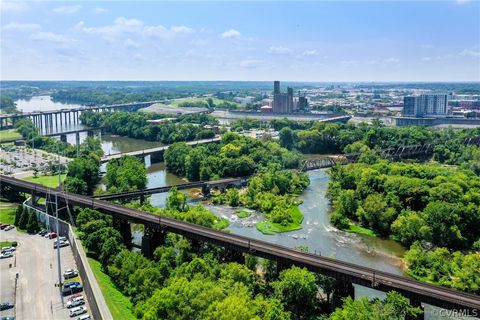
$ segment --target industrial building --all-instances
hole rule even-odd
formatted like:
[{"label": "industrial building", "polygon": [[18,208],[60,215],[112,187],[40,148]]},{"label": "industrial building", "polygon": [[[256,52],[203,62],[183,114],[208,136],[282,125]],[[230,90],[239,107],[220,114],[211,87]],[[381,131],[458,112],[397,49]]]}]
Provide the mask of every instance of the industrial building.
[{"label": "industrial building", "polygon": [[308,110],[308,102],[306,97],[299,95],[298,100],[296,98],[294,102],[293,89],[288,86],[286,94],[280,91],[280,81],[274,81],[274,91],[273,96],[272,111],[275,113],[285,113],[304,112]]}]

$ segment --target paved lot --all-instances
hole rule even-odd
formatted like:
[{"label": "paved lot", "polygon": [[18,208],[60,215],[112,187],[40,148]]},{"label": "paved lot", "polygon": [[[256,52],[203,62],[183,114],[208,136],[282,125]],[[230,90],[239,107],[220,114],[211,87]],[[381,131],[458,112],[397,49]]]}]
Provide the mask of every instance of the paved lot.
[{"label": "paved lot", "polygon": [[[31,171],[35,167],[40,171],[49,170],[50,164],[55,165],[58,163],[58,155],[48,153],[42,150],[36,149],[34,150],[30,148],[21,146],[15,147],[0,147],[0,169],[0,173],[5,174],[17,174],[22,172]],[[68,158],[60,157],[60,163],[64,164],[68,163]]]},{"label": "paved lot", "polygon": [[[30,235],[11,230],[7,232],[0,230],[0,241],[15,241],[19,243],[14,258],[0,259],[0,268],[1,274],[0,278],[1,296],[2,301],[15,302],[16,309],[1,312],[0,316],[15,315],[17,319],[33,320],[39,319],[43,320],[58,319],[69,319],[69,311],[62,303],[59,288],[54,285],[58,283],[57,262],[57,252],[53,248],[53,240],[46,239],[38,235]],[[72,268],[77,269],[70,246],[61,249],[62,274],[65,269]],[[14,298],[16,273],[19,274],[16,293],[16,302]],[[8,268],[11,263],[13,268]],[[66,303],[68,297],[63,300]],[[76,277],[73,281],[78,281]]]}]

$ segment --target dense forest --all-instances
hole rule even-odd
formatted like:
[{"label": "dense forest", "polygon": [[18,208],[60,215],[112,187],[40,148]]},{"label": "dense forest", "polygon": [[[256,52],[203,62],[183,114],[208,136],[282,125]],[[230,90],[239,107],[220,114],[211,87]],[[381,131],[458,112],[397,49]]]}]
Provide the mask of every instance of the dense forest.
[{"label": "dense forest", "polygon": [[17,113],[19,111],[16,109],[16,105],[12,99],[12,98],[6,95],[0,95],[0,113],[9,114],[13,113]]},{"label": "dense forest", "polygon": [[261,168],[265,168],[271,165],[277,165],[281,169],[287,169],[298,168],[300,162],[302,157],[299,153],[290,151],[279,146],[278,142],[261,140],[243,136],[235,133],[224,133],[220,144],[211,144],[194,147],[189,146],[184,143],[177,143],[170,146],[166,151],[164,157],[168,170],[181,176],[186,176],[190,181],[203,180],[205,181],[217,179],[224,177],[239,177],[251,175]]},{"label": "dense forest", "polygon": [[354,152],[357,150],[350,150],[346,147],[355,142],[360,142],[371,149],[377,149],[392,148],[409,145],[414,145],[431,143],[442,144],[443,148],[437,151],[439,158],[447,148],[452,155],[446,156],[454,158],[456,152],[461,149],[460,141],[465,138],[475,136],[480,136],[480,128],[472,129],[458,129],[436,130],[431,128],[418,126],[394,127],[388,127],[375,120],[372,125],[362,123],[357,125],[348,123],[349,124],[316,123],[312,122],[302,123],[296,123],[286,119],[280,120],[273,121],[272,125],[275,129],[280,131],[280,142],[282,146],[290,149],[294,148],[304,153],[333,153]]},{"label": "dense forest", "polygon": [[445,166],[435,163],[420,164],[416,163],[392,163],[382,160],[372,164],[359,163],[333,167],[330,171],[331,181],[329,186],[328,195],[332,199],[334,210],[331,216],[332,223],[340,228],[348,228],[352,222],[372,230],[381,237],[391,237],[414,250],[406,253],[406,259],[409,264],[411,274],[420,278],[474,293],[480,293],[480,260],[476,259],[480,248],[480,177],[470,170],[452,166]]},{"label": "dense forest", "polygon": [[[297,267],[292,267],[279,272],[274,261],[259,259],[250,255],[245,255],[245,263],[228,262],[223,249],[210,245],[199,243],[178,235],[167,233],[164,244],[156,248],[152,259],[148,259],[137,252],[128,251],[124,244],[120,234],[112,225],[112,218],[89,208],[79,210],[76,220],[80,237],[90,256],[100,261],[103,269],[120,291],[133,302],[132,314],[139,319],[236,319],[244,320],[257,319],[285,320],[292,319],[348,319],[360,315],[370,319],[374,316],[391,319],[402,319],[407,315],[419,314],[419,309],[410,307],[407,299],[394,292],[389,293],[385,300],[375,299],[369,302],[366,298],[358,300],[346,299],[343,308],[338,308],[329,316],[335,280]],[[174,190],[169,197],[167,208],[160,209],[160,214],[211,227],[216,227],[209,219],[205,219],[208,211],[200,207],[180,209],[178,198],[182,194]]]},{"label": "dense forest", "polygon": [[182,115],[174,119],[167,119],[160,125],[150,124],[146,121],[150,120],[166,118],[167,116],[158,115],[153,113],[148,113],[138,112],[134,113],[124,112],[103,113],[87,112],[82,112],[80,119],[83,124],[93,127],[104,127],[108,133],[139,139],[143,139],[151,141],[158,141],[165,144],[169,144],[181,141],[190,141],[198,139],[205,139],[214,137],[214,132],[210,129],[203,129],[205,125],[217,124],[217,120],[211,116],[202,114]]}]

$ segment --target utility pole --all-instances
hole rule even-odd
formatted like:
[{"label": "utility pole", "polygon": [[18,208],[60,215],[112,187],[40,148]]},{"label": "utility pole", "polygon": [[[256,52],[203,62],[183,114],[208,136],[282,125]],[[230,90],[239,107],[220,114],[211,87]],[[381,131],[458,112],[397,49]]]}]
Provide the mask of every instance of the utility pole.
[{"label": "utility pole", "polygon": [[[58,276],[59,290],[62,303],[62,306],[64,306],[64,302],[62,290],[62,281],[61,264],[60,247],[60,243],[59,236],[60,238],[59,221],[59,211],[58,194],[58,190],[55,194],[55,201],[56,207],[55,214],[56,222],[57,244],[57,250],[58,272]],[[59,187],[60,189],[61,181],[61,175],[60,156],[59,151],[57,146],[58,166],[58,171]]]},{"label": "utility pole", "polygon": [[62,278],[61,269],[60,244],[59,238],[60,236],[59,231],[59,227],[58,206],[58,196],[56,192],[55,195],[55,203],[56,207],[55,214],[56,221],[57,245],[57,252],[58,272],[58,279],[59,291],[62,303],[62,307],[64,305],[64,301],[62,291]]}]

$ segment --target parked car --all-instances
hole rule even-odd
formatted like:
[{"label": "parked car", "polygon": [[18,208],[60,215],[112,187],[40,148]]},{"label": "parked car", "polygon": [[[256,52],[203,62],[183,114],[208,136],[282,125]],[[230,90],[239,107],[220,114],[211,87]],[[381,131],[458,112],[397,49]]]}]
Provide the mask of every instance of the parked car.
[{"label": "parked car", "polygon": [[4,229],[4,231],[8,231],[15,228],[13,227],[15,226],[10,225],[8,226]]},{"label": "parked car", "polygon": [[75,320],[90,320],[91,318],[89,314],[85,314],[83,315],[82,315]]},{"label": "parked car", "polygon": [[5,253],[0,253],[0,259],[13,257],[13,252],[3,252]]},{"label": "parked car", "polygon": [[85,304],[83,297],[79,298],[76,298],[72,300],[67,302],[66,306],[67,308],[71,308],[83,305]]},{"label": "parked car", "polygon": [[68,269],[64,271],[63,276],[65,280],[68,279],[76,277],[78,274],[78,272],[76,270],[72,269]]},{"label": "parked car", "polygon": [[63,247],[65,247],[69,245],[68,241],[59,241],[61,242],[55,241],[57,242],[54,242],[53,248],[56,249],[57,249],[57,246],[60,246],[60,248]]},{"label": "parked car", "polygon": [[65,283],[64,284],[64,288],[69,288],[73,286],[80,285],[80,282],[67,282]]},{"label": "parked car", "polygon": [[56,238],[57,236],[58,235],[54,232],[50,232],[46,234],[45,237],[45,238],[52,239]]},{"label": "parked car", "polygon": [[45,229],[44,229],[40,231],[39,230],[38,234],[43,237],[49,232]]},{"label": "parked car", "polygon": [[6,227],[10,225],[8,224],[2,224],[4,223],[0,224],[0,229],[2,230],[6,228]]},{"label": "parked car", "polygon": [[77,316],[83,314],[87,312],[87,308],[84,306],[79,306],[81,307],[76,307],[70,310],[69,314],[71,318],[72,317]]},{"label": "parked car", "polygon": [[77,298],[82,298],[83,300],[83,295],[80,293],[76,293],[78,294],[75,294],[71,296],[66,300],[69,301],[70,301]]},{"label": "parked car", "polygon": [[2,247],[1,249],[1,253],[10,252],[12,252],[16,250],[15,247],[11,246],[5,246],[7,247]]},{"label": "parked car", "polygon": [[77,285],[71,286],[62,290],[62,295],[65,296],[66,296],[81,292],[83,291],[83,289],[82,285],[78,284]]},{"label": "parked car", "polygon": [[0,316],[0,320],[15,320],[15,317],[11,316],[2,316],[1,318]]},{"label": "parked car", "polygon": [[10,309],[14,307],[14,305],[10,303],[6,302],[4,303],[0,303],[0,311]]}]

